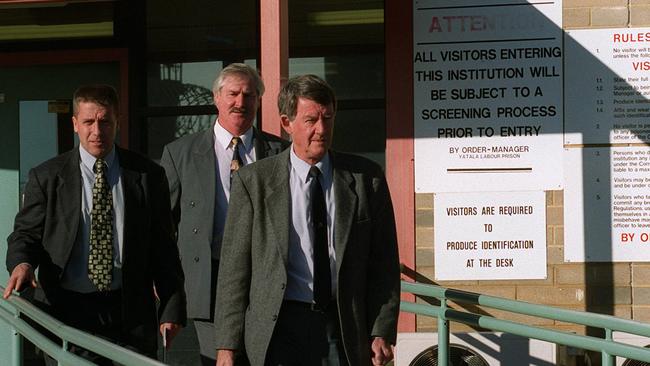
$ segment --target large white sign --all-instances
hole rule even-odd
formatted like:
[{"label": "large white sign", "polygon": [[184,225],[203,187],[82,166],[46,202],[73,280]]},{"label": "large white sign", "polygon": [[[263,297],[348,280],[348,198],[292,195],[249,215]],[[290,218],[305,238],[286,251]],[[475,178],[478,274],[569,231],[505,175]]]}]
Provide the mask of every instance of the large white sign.
[{"label": "large white sign", "polygon": [[546,278],[546,237],[545,214],[545,193],[541,191],[522,191],[516,192],[444,193],[434,195],[434,206],[435,276],[436,280],[489,280],[512,279],[539,279]]},{"label": "large white sign", "polygon": [[415,0],[414,5],[414,92],[415,176],[416,192],[453,192],[560,189],[562,185],[561,159],[562,155],[562,52],[561,1],[532,3],[519,1],[455,0]]},{"label": "large white sign", "polygon": [[566,149],[565,159],[566,183],[564,203],[565,260],[569,262],[599,261],[606,262],[650,261],[650,147],[645,146],[629,147]]},{"label": "large white sign", "polygon": [[650,142],[650,28],[618,28],[620,29],[576,30],[567,31],[565,38],[566,92],[566,131],[565,140],[567,144],[618,143]]}]

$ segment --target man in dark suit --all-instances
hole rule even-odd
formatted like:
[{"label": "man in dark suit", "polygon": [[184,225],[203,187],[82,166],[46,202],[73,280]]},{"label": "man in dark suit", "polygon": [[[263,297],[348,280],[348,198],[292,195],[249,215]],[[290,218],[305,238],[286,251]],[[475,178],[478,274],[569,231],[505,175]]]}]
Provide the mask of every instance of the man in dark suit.
[{"label": "man in dark suit", "polygon": [[399,308],[399,268],[394,217],[388,187],[381,168],[366,158],[330,151],[336,106],[335,94],[326,82],[312,74],[290,79],[280,92],[278,103],[283,128],[292,138],[292,146],[283,153],[240,169],[233,177],[231,198],[239,203],[229,207],[222,247],[215,315],[217,346],[217,365],[232,365],[234,353],[244,347],[252,365],[371,365],[382,365],[391,360]]},{"label": "man in dark suit", "polygon": [[[121,344],[151,357],[156,357],[157,331],[166,332],[168,344],[186,320],[183,274],[173,235],[167,183],[163,169],[147,158],[116,146],[114,142],[118,126],[119,105],[116,91],[108,85],[89,85],[78,88],[73,97],[73,127],[79,138],[79,147],[45,162],[31,170],[25,189],[23,206],[16,216],[13,234],[8,237],[7,268],[11,274],[4,295],[7,299],[12,291],[34,288],[34,301],[64,323]],[[77,347],[73,347],[74,351],[95,362],[110,364],[107,360]],[[156,295],[160,302],[156,315]],[[33,273],[38,268],[38,282]],[[48,364],[55,364],[52,359],[46,358]]]},{"label": "man in dark suit", "polygon": [[213,312],[222,235],[230,196],[231,173],[241,166],[278,153],[289,144],[274,136],[260,131],[252,126],[264,89],[264,85],[256,70],[244,64],[234,63],[224,68],[217,77],[213,85],[214,102],[218,110],[218,117],[211,129],[183,137],[165,146],[160,164],[165,168],[170,187],[173,216],[177,226],[178,244],[186,277],[185,286],[188,296],[188,317],[193,318],[201,350],[201,360],[204,365],[214,365],[215,359]]}]

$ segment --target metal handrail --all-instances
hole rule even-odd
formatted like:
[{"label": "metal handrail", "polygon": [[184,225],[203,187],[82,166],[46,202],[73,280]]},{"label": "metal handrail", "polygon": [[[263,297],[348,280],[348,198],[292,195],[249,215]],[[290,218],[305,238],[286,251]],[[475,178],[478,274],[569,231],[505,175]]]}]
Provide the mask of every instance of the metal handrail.
[{"label": "metal handrail", "polygon": [[[438,318],[438,331],[442,336],[438,338],[438,365],[448,366],[449,328],[449,320],[494,331],[499,331],[521,336],[598,352],[602,354],[602,365],[611,366],[615,365],[615,356],[650,362],[650,349],[613,341],[612,336],[614,331],[650,337],[650,325],[630,320],[607,315],[570,310],[457,290],[432,285],[401,281],[402,291],[416,295],[437,298],[441,302],[440,306],[402,301],[400,306],[402,311]],[[453,301],[457,303],[469,304],[506,311],[517,314],[539,317],[604,329],[607,338],[600,338],[532,326],[516,322],[498,319],[491,316],[447,308],[447,301]]]},{"label": "metal handrail", "polygon": [[[18,366],[20,361],[21,347],[20,337],[25,337],[37,347],[58,361],[60,365],[93,365],[95,364],[72,353],[67,349],[69,344],[74,344],[118,363],[129,366],[160,366],[164,364],[128,349],[64,324],[14,293],[6,300],[0,297],[0,320],[12,326],[14,340],[12,353],[14,365]],[[62,340],[62,345],[57,344],[25,321],[20,318],[21,314],[47,329],[51,333]],[[4,292],[4,287],[0,285],[0,293]]]}]

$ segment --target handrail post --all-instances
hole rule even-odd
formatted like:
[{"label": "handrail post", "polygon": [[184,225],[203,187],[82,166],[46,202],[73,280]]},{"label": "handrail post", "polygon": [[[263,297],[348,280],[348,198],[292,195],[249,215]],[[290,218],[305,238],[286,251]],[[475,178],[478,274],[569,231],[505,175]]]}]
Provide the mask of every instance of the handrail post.
[{"label": "handrail post", "polygon": [[[602,366],[614,366],[615,364],[615,356],[613,356],[602,350],[601,354]],[[605,339],[610,342],[613,341],[613,331],[610,329],[605,329]]]},{"label": "handrail post", "polygon": [[[12,336],[11,334],[12,342],[12,355],[11,357],[12,361],[12,365],[17,366],[23,365],[22,355],[23,341],[22,336],[18,330],[14,327],[11,327]],[[13,309],[13,314],[15,318],[20,318],[20,313],[17,309]]]},{"label": "handrail post", "polygon": [[[69,344],[68,340],[64,339],[62,339],[62,349],[67,352],[68,350],[69,352]],[[59,360],[57,366],[62,366],[62,364]]]},{"label": "handrail post", "polygon": [[[441,316],[437,318],[438,334],[438,365],[443,366],[449,366],[449,322],[446,318],[446,316]],[[446,299],[440,299],[441,303],[440,307],[441,309],[441,314],[445,314],[447,308]]]}]

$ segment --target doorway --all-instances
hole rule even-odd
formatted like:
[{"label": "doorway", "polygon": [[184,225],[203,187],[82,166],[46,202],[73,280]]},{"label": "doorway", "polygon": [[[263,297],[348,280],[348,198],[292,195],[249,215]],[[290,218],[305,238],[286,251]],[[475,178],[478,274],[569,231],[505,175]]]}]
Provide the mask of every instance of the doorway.
[{"label": "doorway", "polygon": [[[98,50],[14,53],[0,54],[0,169],[0,237],[5,238],[11,233],[15,216],[19,208],[21,192],[29,169],[48,159],[74,147],[75,143],[72,130],[71,113],[70,103],[74,92],[80,84],[101,83],[113,85],[120,94],[121,109],[120,136],[128,136],[128,123],[124,120],[128,113],[128,86],[127,51],[122,49]],[[0,329],[0,354],[10,354],[10,333],[8,329]],[[0,261],[4,262],[7,248],[3,239],[0,243]],[[34,357],[33,352],[29,353],[29,345],[25,344],[25,362]],[[9,274],[0,270],[0,283],[5,284]],[[123,146],[128,144],[127,138],[121,138]]]}]

